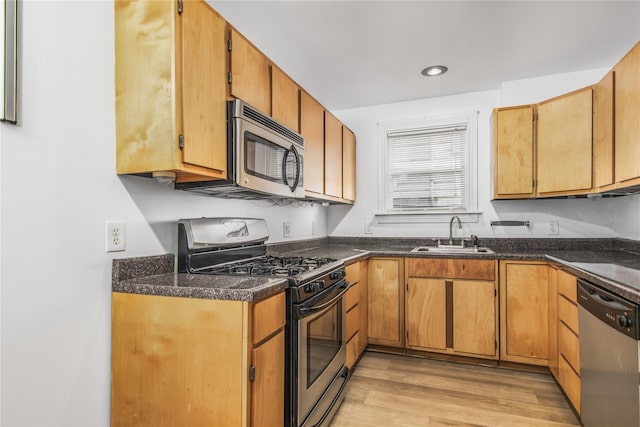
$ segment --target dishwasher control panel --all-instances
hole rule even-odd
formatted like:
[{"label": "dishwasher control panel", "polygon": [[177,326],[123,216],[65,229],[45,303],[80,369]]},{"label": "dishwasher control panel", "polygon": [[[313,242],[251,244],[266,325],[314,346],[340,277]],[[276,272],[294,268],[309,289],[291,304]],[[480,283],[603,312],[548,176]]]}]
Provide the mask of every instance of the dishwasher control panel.
[{"label": "dishwasher control panel", "polygon": [[578,279],[578,303],[593,315],[613,328],[635,339],[640,339],[639,333],[640,329],[638,326],[639,318],[639,312],[638,305],[584,280]]}]

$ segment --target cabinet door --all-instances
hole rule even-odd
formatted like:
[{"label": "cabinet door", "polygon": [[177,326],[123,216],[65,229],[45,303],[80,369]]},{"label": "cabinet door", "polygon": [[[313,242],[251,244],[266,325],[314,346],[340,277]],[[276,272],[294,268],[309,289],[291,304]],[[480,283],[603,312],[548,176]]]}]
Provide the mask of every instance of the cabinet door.
[{"label": "cabinet door", "polygon": [[368,332],[368,261],[360,261],[360,267],[360,324],[359,343],[358,354],[362,353],[365,349],[368,343],[367,330]]},{"label": "cabinet door", "polygon": [[282,123],[298,133],[299,129],[299,89],[296,83],[277,67],[271,66],[271,83],[272,105],[272,117],[276,120]]},{"label": "cabinet door", "polygon": [[496,334],[497,326],[496,322],[497,318],[496,283],[487,281],[471,281],[455,280],[453,284],[453,351],[480,355],[493,356],[497,354]]},{"label": "cabinet door", "polygon": [[343,125],[342,142],[343,140],[342,171],[342,177],[343,181],[342,188],[342,197],[347,200],[355,201],[356,193],[356,145],[355,134],[345,127]]},{"label": "cabinet door", "polygon": [[328,112],[325,111],[325,172],[325,194],[333,197],[342,198],[343,182],[342,177],[343,169],[342,165],[343,159],[342,136],[342,125],[338,119]]},{"label": "cabinet door", "polygon": [[537,142],[537,194],[542,195],[556,193],[576,192],[580,190],[587,190],[592,188],[592,88],[586,88],[542,103],[538,105]]},{"label": "cabinet door", "polygon": [[594,187],[600,187],[614,183],[614,136],[613,132],[614,124],[614,72],[610,71],[599,83],[594,86],[593,98],[594,102],[593,109],[594,118],[593,127],[593,141]]},{"label": "cabinet door", "polygon": [[325,162],[324,143],[324,108],[317,101],[304,91],[301,91],[300,98],[300,132],[305,140],[305,154],[303,170],[304,176],[304,190],[319,194],[324,194],[324,166]]},{"label": "cabinet door", "polygon": [[407,347],[428,350],[432,349],[439,350],[445,350],[447,346],[446,298],[445,283],[444,279],[410,278],[407,285],[406,307]]},{"label": "cabinet door", "polygon": [[494,110],[493,120],[494,132],[493,138],[494,162],[494,199],[532,197],[534,193],[534,127],[533,123],[534,111],[533,106],[518,107],[499,109]]},{"label": "cabinet door", "polygon": [[549,303],[549,322],[548,326],[549,330],[548,341],[548,365],[549,369],[556,379],[558,378],[558,290],[557,286],[558,270],[548,265],[547,270],[548,289],[549,295],[548,299]]},{"label": "cabinet door", "polygon": [[503,360],[547,366],[548,362],[549,340],[548,336],[549,306],[548,276],[547,265],[543,263],[531,263],[502,261],[500,268],[501,320],[501,359]]},{"label": "cabinet door", "polygon": [[252,363],[255,374],[254,380],[251,386],[251,427],[261,427],[284,426],[284,385],[285,381],[284,364],[284,329],[259,346],[252,350]]},{"label": "cabinet door", "polygon": [[231,95],[244,101],[268,115],[272,114],[271,113],[270,81],[268,59],[246,39],[232,27],[231,32],[231,43],[232,47],[231,54],[231,87],[230,89]]},{"label": "cabinet door", "polygon": [[640,177],[640,102],[637,102],[640,98],[640,42],[615,66],[615,87],[614,91],[615,115],[615,182],[621,182]]},{"label": "cabinet door", "polygon": [[395,258],[374,258],[369,260],[368,273],[368,335],[369,343],[400,347],[404,347],[404,288],[400,281],[403,276],[403,259]]},{"label": "cabinet door", "polygon": [[185,2],[182,15],[182,77],[183,135],[184,141],[183,162],[221,171],[226,171],[227,160],[226,145],[226,61],[225,20],[204,2]]}]

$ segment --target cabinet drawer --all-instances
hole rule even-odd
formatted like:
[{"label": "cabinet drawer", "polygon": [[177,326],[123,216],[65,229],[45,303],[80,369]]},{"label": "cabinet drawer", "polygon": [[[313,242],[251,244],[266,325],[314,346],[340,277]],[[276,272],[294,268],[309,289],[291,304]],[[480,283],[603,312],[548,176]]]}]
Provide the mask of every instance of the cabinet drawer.
[{"label": "cabinet drawer", "polygon": [[254,345],[262,341],[267,337],[271,335],[276,331],[284,326],[286,314],[285,305],[285,294],[283,292],[253,305],[252,316],[253,337],[252,342]]},{"label": "cabinet drawer", "polygon": [[579,414],[580,412],[580,378],[565,359],[562,355],[559,357],[558,376],[558,381],[569,399],[569,400]]},{"label": "cabinet drawer", "polygon": [[576,277],[572,275],[561,270],[558,270],[557,275],[557,282],[558,294],[564,295],[567,299],[577,304],[577,281]]},{"label": "cabinet drawer", "polygon": [[487,280],[491,281],[495,280],[495,261],[491,260],[455,259],[417,258],[409,259],[409,277],[426,277],[456,279]]},{"label": "cabinet drawer", "polygon": [[358,333],[347,341],[346,350],[346,365],[348,368],[352,368],[358,356],[359,348],[359,340]]},{"label": "cabinet drawer", "polygon": [[578,311],[577,306],[568,300],[564,296],[560,295],[558,297],[558,319],[566,324],[575,334],[579,336],[578,315]]},{"label": "cabinet drawer", "polygon": [[563,323],[559,321],[558,326],[558,350],[576,372],[580,372],[579,338]]},{"label": "cabinet drawer", "polygon": [[354,308],[347,312],[346,319],[346,338],[351,339],[359,329],[360,313],[360,306],[356,305]]},{"label": "cabinet drawer", "polygon": [[360,262],[356,262],[356,263],[346,266],[345,271],[346,269],[346,278],[349,283],[353,285],[354,284],[359,282],[360,280]]},{"label": "cabinet drawer", "polygon": [[355,285],[351,285],[345,296],[345,300],[346,310],[348,311],[360,302],[360,284],[356,283]]}]

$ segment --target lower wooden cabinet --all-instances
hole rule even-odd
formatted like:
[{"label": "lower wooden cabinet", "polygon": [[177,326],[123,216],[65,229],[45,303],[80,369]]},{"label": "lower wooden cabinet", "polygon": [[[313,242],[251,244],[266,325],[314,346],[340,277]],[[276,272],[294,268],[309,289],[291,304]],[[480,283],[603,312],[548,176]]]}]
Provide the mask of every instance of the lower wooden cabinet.
[{"label": "lower wooden cabinet", "polygon": [[[497,286],[495,280],[495,260],[454,260],[421,258],[407,260],[408,276],[406,290],[406,347],[411,349],[497,359]],[[415,277],[425,273],[439,277]],[[455,277],[464,277],[467,279],[459,279]]]},{"label": "lower wooden cabinet", "polygon": [[558,269],[557,276],[558,293],[557,298],[558,310],[557,314],[558,364],[557,380],[577,412],[581,412],[580,385],[580,356],[577,296],[577,277]]},{"label": "lower wooden cabinet", "polygon": [[370,258],[368,264],[368,343],[396,347],[404,347],[404,286],[401,282],[404,277],[404,258]]},{"label": "lower wooden cabinet", "polygon": [[501,332],[500,347],[500,360],[536,365],[548,366],[549,354],[549,292],[548,267],[546,262],[503,261],[500,264],[500,328]]},{"label": "lower wooden cabinet", "polygon": [[347,313],[346,318],[346,323],[347,355],[346,366],[352,369],[367,344],[367,274],[366,270],[367,262],[357,262],[346,267],[346,279],[350,284],[350,288],[347,292],[345,298],[346,309]]},{"label": "lower wooden cabinet", "polygon": [[284,347],[285,297],[282,293],[255,304],[246,302],[112,293],[112,351],[111,424],[115,426],[205,425],[212,426],[271,426],[284,424]]}]

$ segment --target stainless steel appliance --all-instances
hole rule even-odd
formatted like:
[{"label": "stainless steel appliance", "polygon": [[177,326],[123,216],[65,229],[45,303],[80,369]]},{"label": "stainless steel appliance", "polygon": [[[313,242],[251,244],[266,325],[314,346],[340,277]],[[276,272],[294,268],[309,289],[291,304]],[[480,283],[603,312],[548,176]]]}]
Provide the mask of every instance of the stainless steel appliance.
[{"label": "stainless steel appliance", "polygon": [[581,421],[585,427],[636,427],[640,425],[639,335],[640,329],[638,328],[639,312],[638,305],[615,295],[584,280],[578,279],[579,322],[580,332]]},{"label": "stainless steel appliance", "polygon": [[304,156],[304,137],[240,100],[236,99],[227,103],[227,135],[228,179],[193,182],[176,183],[174,188],[219,196],[250,199],[261,198],[304,198],[303,172]]},{"label": "stainless steel appliance", "polygon": [[247,218],[199,218],[180,220],[178,224],[178,272],[198,274],[214,274],[279,276],[288,278],[285,338],[285,426],[290,427],[315,427],[328,426],[343,399],[349,373],[346,363],[346,310],[343,297],[349,286],[345,279],[346,274],[343,262],[328,258],[280,257],[267,255],[265,243],[268,238],[267,228],[264,220]]}]

